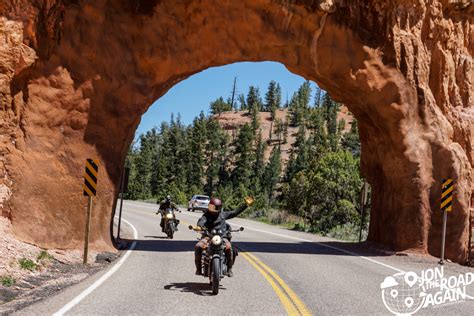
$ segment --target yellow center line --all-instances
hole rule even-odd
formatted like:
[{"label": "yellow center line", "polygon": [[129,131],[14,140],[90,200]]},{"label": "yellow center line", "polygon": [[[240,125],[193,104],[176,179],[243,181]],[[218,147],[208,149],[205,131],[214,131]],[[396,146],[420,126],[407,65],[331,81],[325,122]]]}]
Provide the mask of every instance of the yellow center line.
[{"label": "yellow center line", "polygon": [[286,296],[282,290],[275,282],[266,271],[265,271],[255,262],[249,257],[247,253],[241,251],[241,255],[259,272],[260,272],[267,281],[271,286],[279,298],[285,309],[288,315],[300,315],[299,313],[288,297]]},{"label": "yellow center line", "polygon": [[[244,249],[243,251],[239,252],[267,281],[279,298],[288,315],[312,315],[311,313],[294,291],[285,283],[281,277],[276,274],[273,270],[254,255]],[[180,220],[181,223],[187,226],[191,224],[184,220]],[[140,212],[149,214],[150,215],[155,215],[148,212],[139,210]]]},{"label": "yellow center line", "polygon": [[291,300],[293,302],[300,313],[300,315],[311,315],[311,313],[293,290],[282,280],[280,276],[276,274],[273,270],[259,259],[252,254],[248,253],[246,254],[262,266],[265,271],[266,271],[277,281],[287,294]]}]

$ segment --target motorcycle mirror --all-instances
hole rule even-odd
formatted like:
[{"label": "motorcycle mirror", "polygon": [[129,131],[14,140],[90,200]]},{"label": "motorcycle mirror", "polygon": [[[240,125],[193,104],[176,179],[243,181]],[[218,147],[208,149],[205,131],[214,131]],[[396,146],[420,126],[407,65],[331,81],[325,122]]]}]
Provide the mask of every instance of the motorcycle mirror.
[{"label": "motorcycle mirror", "polygon": [[194,228],[192,227],[194,226],[190,225],[187,227],[191,230]]},{"label": "motorcycle mirror", "polygon": [[242,231],[244,230],[244,227],[240,227],[239,230]]}]

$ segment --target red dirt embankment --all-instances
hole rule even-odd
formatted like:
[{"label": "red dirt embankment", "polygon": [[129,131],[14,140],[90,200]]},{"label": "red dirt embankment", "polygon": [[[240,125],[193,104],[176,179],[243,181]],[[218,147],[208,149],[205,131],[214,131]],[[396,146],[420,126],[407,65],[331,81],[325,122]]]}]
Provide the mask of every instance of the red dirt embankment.
[{"label": "red dirt embankment", "polygon": [[[262,138],[267,144],[265,152],[265,159],[268,159],[274,146],[278,145],[276,132],[276,121],[280,121],[285,124],[287,123],[289,116],[289,109],[280,109],[276,111],[276,117],[273,126],[272,141],[270,141],[270,130],[272,121],[270,112],[259,112],[259,122]],[[248,111],[228,111],[215,116],[222,128],[228,132],[231,137],[237,137],[239,129],[245,124],[251,124],[252,117],[249,115]],[[298,131],[297,127],[288,126],[287,141],[288,142],[280,144],[281,152],[281,157],[283,165],[286,165],[289,159],[293,145],[295,142]],[[338,121],[343,119],[346,123],[344,131],[345,132],[349,131],[353,117],[346,106],[342,106],[338,114]]]}]

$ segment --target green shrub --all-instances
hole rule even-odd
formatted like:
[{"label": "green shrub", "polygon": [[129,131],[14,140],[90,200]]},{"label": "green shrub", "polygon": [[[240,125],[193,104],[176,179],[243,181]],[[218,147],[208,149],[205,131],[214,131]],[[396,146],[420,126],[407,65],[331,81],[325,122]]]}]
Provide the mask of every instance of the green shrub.
[{"label": "green shrub", "polygon": [[38,265],[33,261],[31,259],[21,258],[19,261],[20,267],[25,270],[33,271],[37,269]]},{"label": "green shrub", "polygon": [[[334,227],[327,233],[327,236],[338,239],[342,240],[351,241],[358,241],[360,226],[353,223],[345,223],[345,224]],[[363,232],[363,241],[366,234],[366,233]]]},{"label": "green shrub", "polygon": [[0,284],[6,287],[9,287],[16,283],[16,280],[11,276],[1,276],[0,279]]},{"label": "green shrub", "polygon": [[39,261],[46,260],[50,260],[54,259],[54,257],[46,251],[44,250],[43,250],[38,254],[37,259]]}]

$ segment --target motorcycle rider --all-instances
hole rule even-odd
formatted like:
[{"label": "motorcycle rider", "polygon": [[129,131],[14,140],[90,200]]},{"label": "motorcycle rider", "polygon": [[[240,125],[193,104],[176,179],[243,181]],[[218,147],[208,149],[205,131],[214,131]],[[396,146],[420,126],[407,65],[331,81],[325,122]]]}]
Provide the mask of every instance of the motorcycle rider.
[{"label": "motorcycle rider", "polygon": [[159,208],[156,214],[160,213],[161,215],[160,227],[162,228],[162,231],[164,231],[164,215],[165,217],[164,211],[169,208],[173,209],[173,211],[178,209],[177,205],[173,202],[172,203],[171,196],[169,195],[167,195],[165,199],[159,202],[156,202],[159,204]]},{"label": "motorcycle rider", "polygon": [[[221,211],[222,207],[222,203],[220,199],[216,198],[212,198],[209,203],[208,209],[198,221],[197,224],[198,228],[204,228],[209,231],[213,229],[219,230],[219,229],[225,232],[230,229],[230,225],[226,223],[226,220],[236,217],[245,210],[248,206],[252,205],[254,201],[253,197],[247,197],[245,200],[245,204],[232,211]],[[208,246],[209,238],[205,236],[195,245],[195,257],[196,275],[202,275],[201,266],[202,255],[203,249]],[[228,238],[229,234],[224,234],[225,252],[228,267],[227,274],[229,277],[233,277],[232,267],[234,263],[235,256],[233,256],[231,243]]]}]

